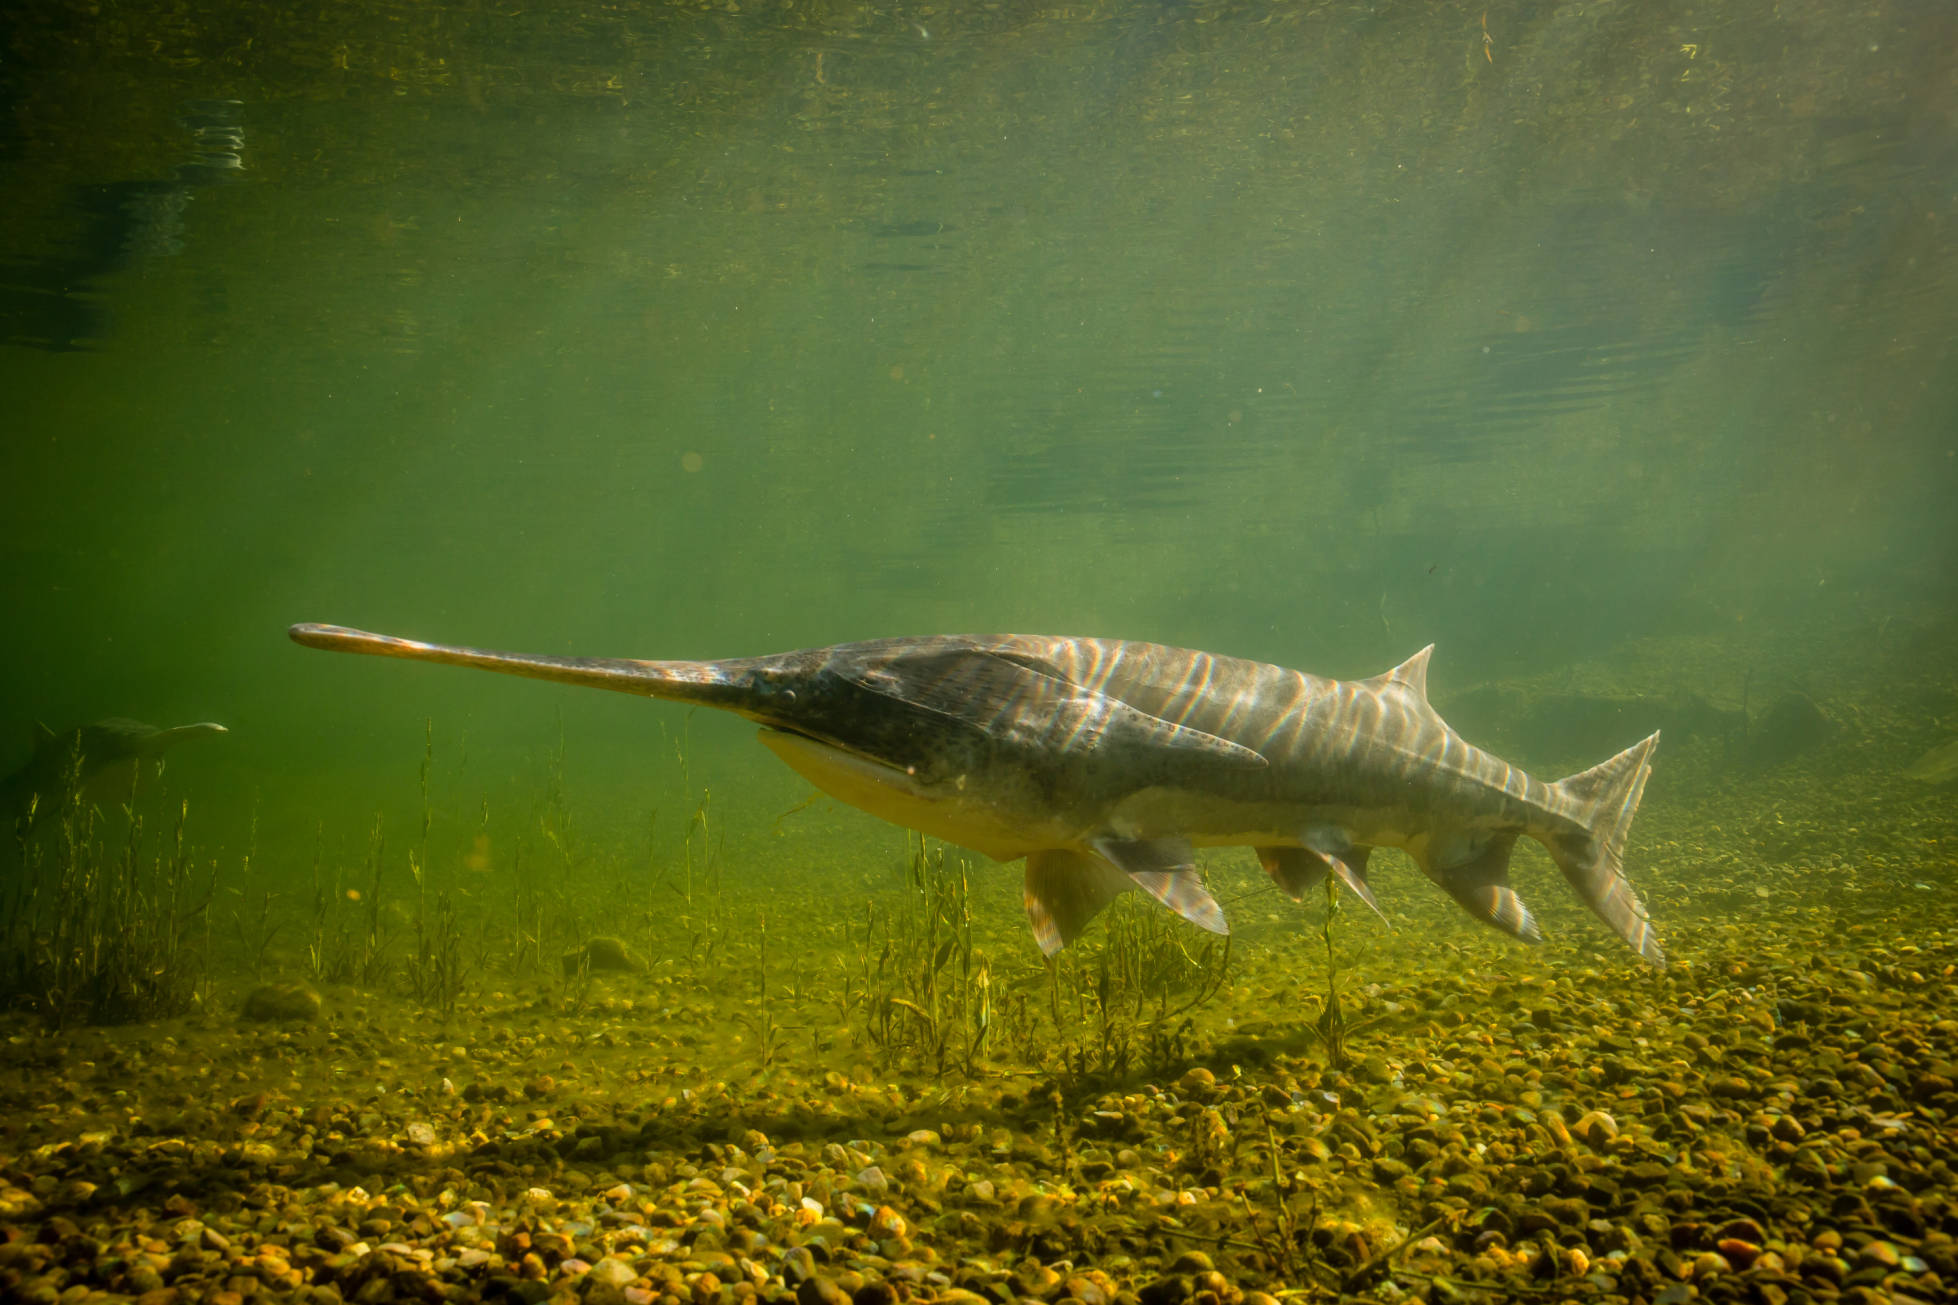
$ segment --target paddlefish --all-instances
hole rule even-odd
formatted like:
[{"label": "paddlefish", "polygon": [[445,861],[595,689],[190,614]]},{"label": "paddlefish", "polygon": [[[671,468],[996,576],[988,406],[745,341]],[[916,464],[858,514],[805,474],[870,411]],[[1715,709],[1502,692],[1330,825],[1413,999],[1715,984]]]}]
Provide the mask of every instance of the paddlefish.
[{"label": "paddlefish", "polygon": [[476,668],[723,709],[760,724],[762,743],[818,788],[848,805],[1003,862],[1025,858],[1024,905],[1038,946],[1050,956],[1074,939],[1119,892],[1138,889],[1204,930],[1227,932],[1225,914],[1198,875],[1196,847],[1249,846],[1280,891],[1297,900],[1332,877],[1378,912],[1367,869],[1373,848],[1399,847],[1466,912],[1519,940],[1540,941],[1541,927],[1509,884],[1509,859],[1519,836],[1540,841],[1579,897],[1636,952],[1657,965],[1664,959],[1646,910],[1621,870],[1627,836],[1647,781],[1658,733],[1583,772],[1546,783],[1463,741],[1427,702],[1426,676],[1432,645],[1377,677],[1347,682],[1245,660],[1139,642],[1011,635],[895,638],[721,661],[652,661],[527,655],[435,644],[327,625],[299,624],[288,631],[303,646]]},{"label": "paddlefish", "polygon": [[227,732],[225,725],[206,721],[163,730],[128,718],[109,718],[59,732],[37,723],[34,727],[34,749],[28,760],[16,771],[0,780],[0,805],[15,822],[29,818],[36,824],[59,805],[61,799],[73,792],[95,801],[127,800],[138,777],[138,768],[146,762],[160,763],[163,752],[186,739],[207,734]]}]

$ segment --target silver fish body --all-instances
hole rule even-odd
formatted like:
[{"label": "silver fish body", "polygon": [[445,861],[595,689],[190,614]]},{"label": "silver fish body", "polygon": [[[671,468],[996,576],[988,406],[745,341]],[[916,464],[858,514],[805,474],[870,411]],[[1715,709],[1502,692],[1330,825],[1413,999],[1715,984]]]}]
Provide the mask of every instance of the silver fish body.
[{"label": "silver fish body", "polygon": [[1644,908],[1621,872],[1624,842],[1650,770],[1657,734],[1587,771],[1547,784],[1464,742],[1429,705],[1424,687],[1430,648],[1372,680],[1341,681],[1254,662],[1140,642],[1036,636],[944,636],[876,640],[760,657],[686,662],[532,656],[433,644],[329,626],[294,625],[290,636],[306,646],[460,665],[727,709],[762,725],[762,741],[821,790],[873,814],[1003,860],[1027,858],[1025,902],[1038,943],[1049,955],[1071,940],[1117,892],[1139,888],[1200,926],[1224,932],[1224,914],[1199,881],[1194,847],[1249,845],[1281,889],[1297,899],[1332,874],[1372,905],[1366,859],[1375,846],[1401,847],[1467,911],[1516,937],[1536,941],[1541,930],[1508,884],[1509,853],[1521,835],[1541,841],[1580,897],[1643,957],[1663,960]]}]

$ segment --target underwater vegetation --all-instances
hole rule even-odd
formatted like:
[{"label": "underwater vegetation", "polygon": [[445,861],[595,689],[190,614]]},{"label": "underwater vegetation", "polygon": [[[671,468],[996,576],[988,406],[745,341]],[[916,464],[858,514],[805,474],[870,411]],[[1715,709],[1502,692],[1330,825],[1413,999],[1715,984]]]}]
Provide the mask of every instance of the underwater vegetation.
[{"label": "underwater vegetation", "polygon": [[32,752],[25,762],[0,780],[0,811],[24,833],[31,832],[41,814],[61,810],[66,799],[74,796],[128,801],[143,779],[146,766],[160,769],[165,753],[187,739],[228,732],[223,725],[207,721],[163,730],[128,718],[108,718],[60,732],[35,724]]},{"label": "underwater vegetation", "polygon": [[[39,780],[33,787],[19,784],[24,795],[13,821],[12,863],[0,876],[0,997],[9,1007],[31,1009],[50,1025],[127,1022],[181,1014],[193,1007],[203,979],[216,867],[195,865],[185,839],[189,803],[180,801],[168,836],[153,839],[134,805],[135,769],[125,777],[121,840],[111,841],[110,829],[87,794],[89,782],[103,767],[101,751],[73,745],[89,737],[86,729],[64,741],[51,734],[21,774]],[[40,775],[33,768],[47,755],[65,758],[66,771]]]},{"label": "underwater vegetation", "polygon": [[[1549,905],[1550,943],[1525,949],[1432,897],[1384,893],[1382,921],[1331,878],[1295,905],[1241,852],[1205,855],[1204,883],[1233,916],[1227,939],[1126,894],[1057,957],[1028,944],[1012,879],[928,838],[793,838],[802,870],[761,875],[676,744],[677,800],[645,818],[643,843],[608,836],[572,787],[561,738],[523,810],[469,809],[444,800],[444,755],[428,727],[405,822],[227,858],[215,877],[210,857],[74,804],[75,858],[44,852],[38,874],[119,887],[70,925],[43,891],[7,934],[9,963],[58,952],[41,939],[105,937],[179,893],[175,925],[142,945],[188,1013],[136,1025],[17,986],[0,1096],[0,1286],[24,1301],[103,1292],[151,1300],[584,1300],[652,1305],[917,1301],[1268,1305],[1272,1300],[1938,1300],[1958,1281],[1958,1025],[1943,999],[1958,971],[1958,925],[1937,861],[1953,836],[1948,808],[1906,772],[1909,707],[1871,697],[1829,703],[1844,725],[1812,751],[1738,784],[1723,731],[1675,749],[1633,856],[1676,941],[1670,967],[1643,966],[1580,927],[1579,903]],[[1519,858],[1521,878],[1556,874],[1543,857]],[[1883,831],[1851,814],[1888,812]]]}]

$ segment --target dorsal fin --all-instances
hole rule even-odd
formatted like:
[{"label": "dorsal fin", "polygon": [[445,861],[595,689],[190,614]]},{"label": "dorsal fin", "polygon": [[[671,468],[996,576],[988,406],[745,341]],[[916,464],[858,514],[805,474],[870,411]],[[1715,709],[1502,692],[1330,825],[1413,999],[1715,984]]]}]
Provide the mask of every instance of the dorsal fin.
[{"label": "dorsal fin", "polygon": [[1410,691],[1423,706],[1428,705],[1426,681],[1428,662],[1435,646],[1431,643],[1391,670],[1361,682],[1377,690],[1384,689],[1397,684]]}]

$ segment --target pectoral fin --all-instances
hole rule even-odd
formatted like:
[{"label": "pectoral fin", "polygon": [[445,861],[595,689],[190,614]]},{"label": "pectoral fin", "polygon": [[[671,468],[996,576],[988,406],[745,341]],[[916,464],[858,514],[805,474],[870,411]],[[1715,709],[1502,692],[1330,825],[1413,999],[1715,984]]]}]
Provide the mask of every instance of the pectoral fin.
[{"label": "pectoral fin", "polygon": [[1043,953],[1051,957],[1072,941],[1114,897],[1131,886],[1129,877],[1101,858],[1067,849],[1043,849],[1027,855],[1023,900],[1032,930]]},{"label": "pectoral fin", "polygon": [[1188,840],[1177,838],[1138,840],[1104,836],[1093,841],[1095,851],[1130,878],[1133,884],[1182,918],[1206,930],[1221,934],[1229,933],[1222,908],[1203,885],[1194,860],[1194,851]]},{"label": "pectoral fin", "polygon": [[1111,835],[1103,835],[1090,841],[1094,851],[1125,873],[1174,872],[1195,869],[1194,847],[1186,838],[1127,839]]}]

